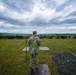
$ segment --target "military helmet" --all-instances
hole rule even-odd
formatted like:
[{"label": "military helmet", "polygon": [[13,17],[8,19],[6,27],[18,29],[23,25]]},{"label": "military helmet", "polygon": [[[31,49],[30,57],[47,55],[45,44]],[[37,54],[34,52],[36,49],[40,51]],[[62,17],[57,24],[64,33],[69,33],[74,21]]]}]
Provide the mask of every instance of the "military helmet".
[{"label": "military helmet", "polygon": [[37,31],[33,31],[33,34],[37,34]]}]

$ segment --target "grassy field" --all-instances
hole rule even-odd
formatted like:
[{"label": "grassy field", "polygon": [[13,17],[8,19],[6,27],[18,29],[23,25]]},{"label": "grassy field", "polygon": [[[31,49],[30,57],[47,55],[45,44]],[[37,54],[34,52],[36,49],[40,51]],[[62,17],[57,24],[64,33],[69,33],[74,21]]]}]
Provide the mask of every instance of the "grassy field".
[{"label": "grassy field", "polygon": [[[22,43],[26,41],[27,40],[22,39],[24,40],[15,39],[11,40],[7,39],[3,39],[1,40],[0,41],[0,75],[27,75],[27,70],[30,63],[29,61],[30,59],[29,51],[28,54],[28,58],[27,62],[25,59],[26,57],[26,53],[21,50],[26,46],[26,43],[22,45]],[[41,42],[41,46],[45,46],[49,47],[50,50],[48,51],[39,51],[39,63],[42,64],[47,64],[49,67],[51,74],[52,75],[59,75],[54,61],[52,60],[51,55],[52,54],[56,52],[71,52],[75,54],[76,54],[76,39],[42,39]]]}]

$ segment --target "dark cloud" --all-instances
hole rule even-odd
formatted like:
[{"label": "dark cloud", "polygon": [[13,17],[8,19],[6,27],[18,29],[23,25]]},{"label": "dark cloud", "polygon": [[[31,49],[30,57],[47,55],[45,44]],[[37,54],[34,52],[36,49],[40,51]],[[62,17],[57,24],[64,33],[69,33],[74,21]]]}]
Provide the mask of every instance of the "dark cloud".
[{"label": "dark cloud", "polygon": [[76,19],[68,19],[66,20],[60,23],[72,24],[76,24]]},{"label": "dark cloud", "polygon": [[67,16],[67,17],[71,16],[76,17],[76,11],[71,13]]},{"label": "dark cloud", "polygon": [[31,10],[33,6],[33,1],[31,0],[1,0],[1,2],[3,2],[6,7],[14,10],[20,12],[25,10],[26,11],[31,11]]},{"label": "dark cloud", "polygon": [[72,5],[76,5],[76,0],[66,0],[66,2],[56,8],[56,10],[57,12],[62,11],[66,8],[65,7]]},{"label": "dark cloud", "polygon": [[33,26],[40,26],[40,27],[45,25],[46,24],[45,20],[38,17],[36,18],[32,21],[29,23]]},{"label": "dark cloud", "polygon": [[25,25],[25,23],[15,19],[13,19],[3,15],[0,15],[0,21],[1,21],[11,24],[20,26],[18,25]]},{"label": "dark cloud", "polygon": [[57,6],[57,4],[52,0],[45,0],[44,2],[47,8],[56,8]]}]

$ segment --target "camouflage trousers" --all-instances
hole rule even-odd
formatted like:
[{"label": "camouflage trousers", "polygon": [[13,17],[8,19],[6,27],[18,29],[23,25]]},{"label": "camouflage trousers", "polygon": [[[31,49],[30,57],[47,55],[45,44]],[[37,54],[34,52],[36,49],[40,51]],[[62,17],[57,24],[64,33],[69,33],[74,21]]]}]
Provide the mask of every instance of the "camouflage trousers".
[{"label": "camouflage trousers", "polygon": [[35,54],[30,54],[30,66],[33,67],[34,67],[35,64],[37,68],[38,64],[38,53],[33,53]]}]

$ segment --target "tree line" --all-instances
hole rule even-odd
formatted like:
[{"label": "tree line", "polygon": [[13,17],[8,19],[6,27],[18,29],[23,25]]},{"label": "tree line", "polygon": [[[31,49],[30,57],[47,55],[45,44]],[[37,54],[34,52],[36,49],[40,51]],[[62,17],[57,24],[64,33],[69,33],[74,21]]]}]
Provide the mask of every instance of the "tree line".
[{"label": "tree line", "polygon": [[[54,35],[50,36],[44,35],[37,35],[42,39],[46,38],[49,39],[47,38],[52,39],[70,39],[68,38],[72,39],[76,39],[76,34],[75,36],[73,35]],[[32,35],[28,36],[21,36],[23,35],[19,36],[21,35],[11,36],[4,36],[0,35],[0,39],[27,39]]]}]

